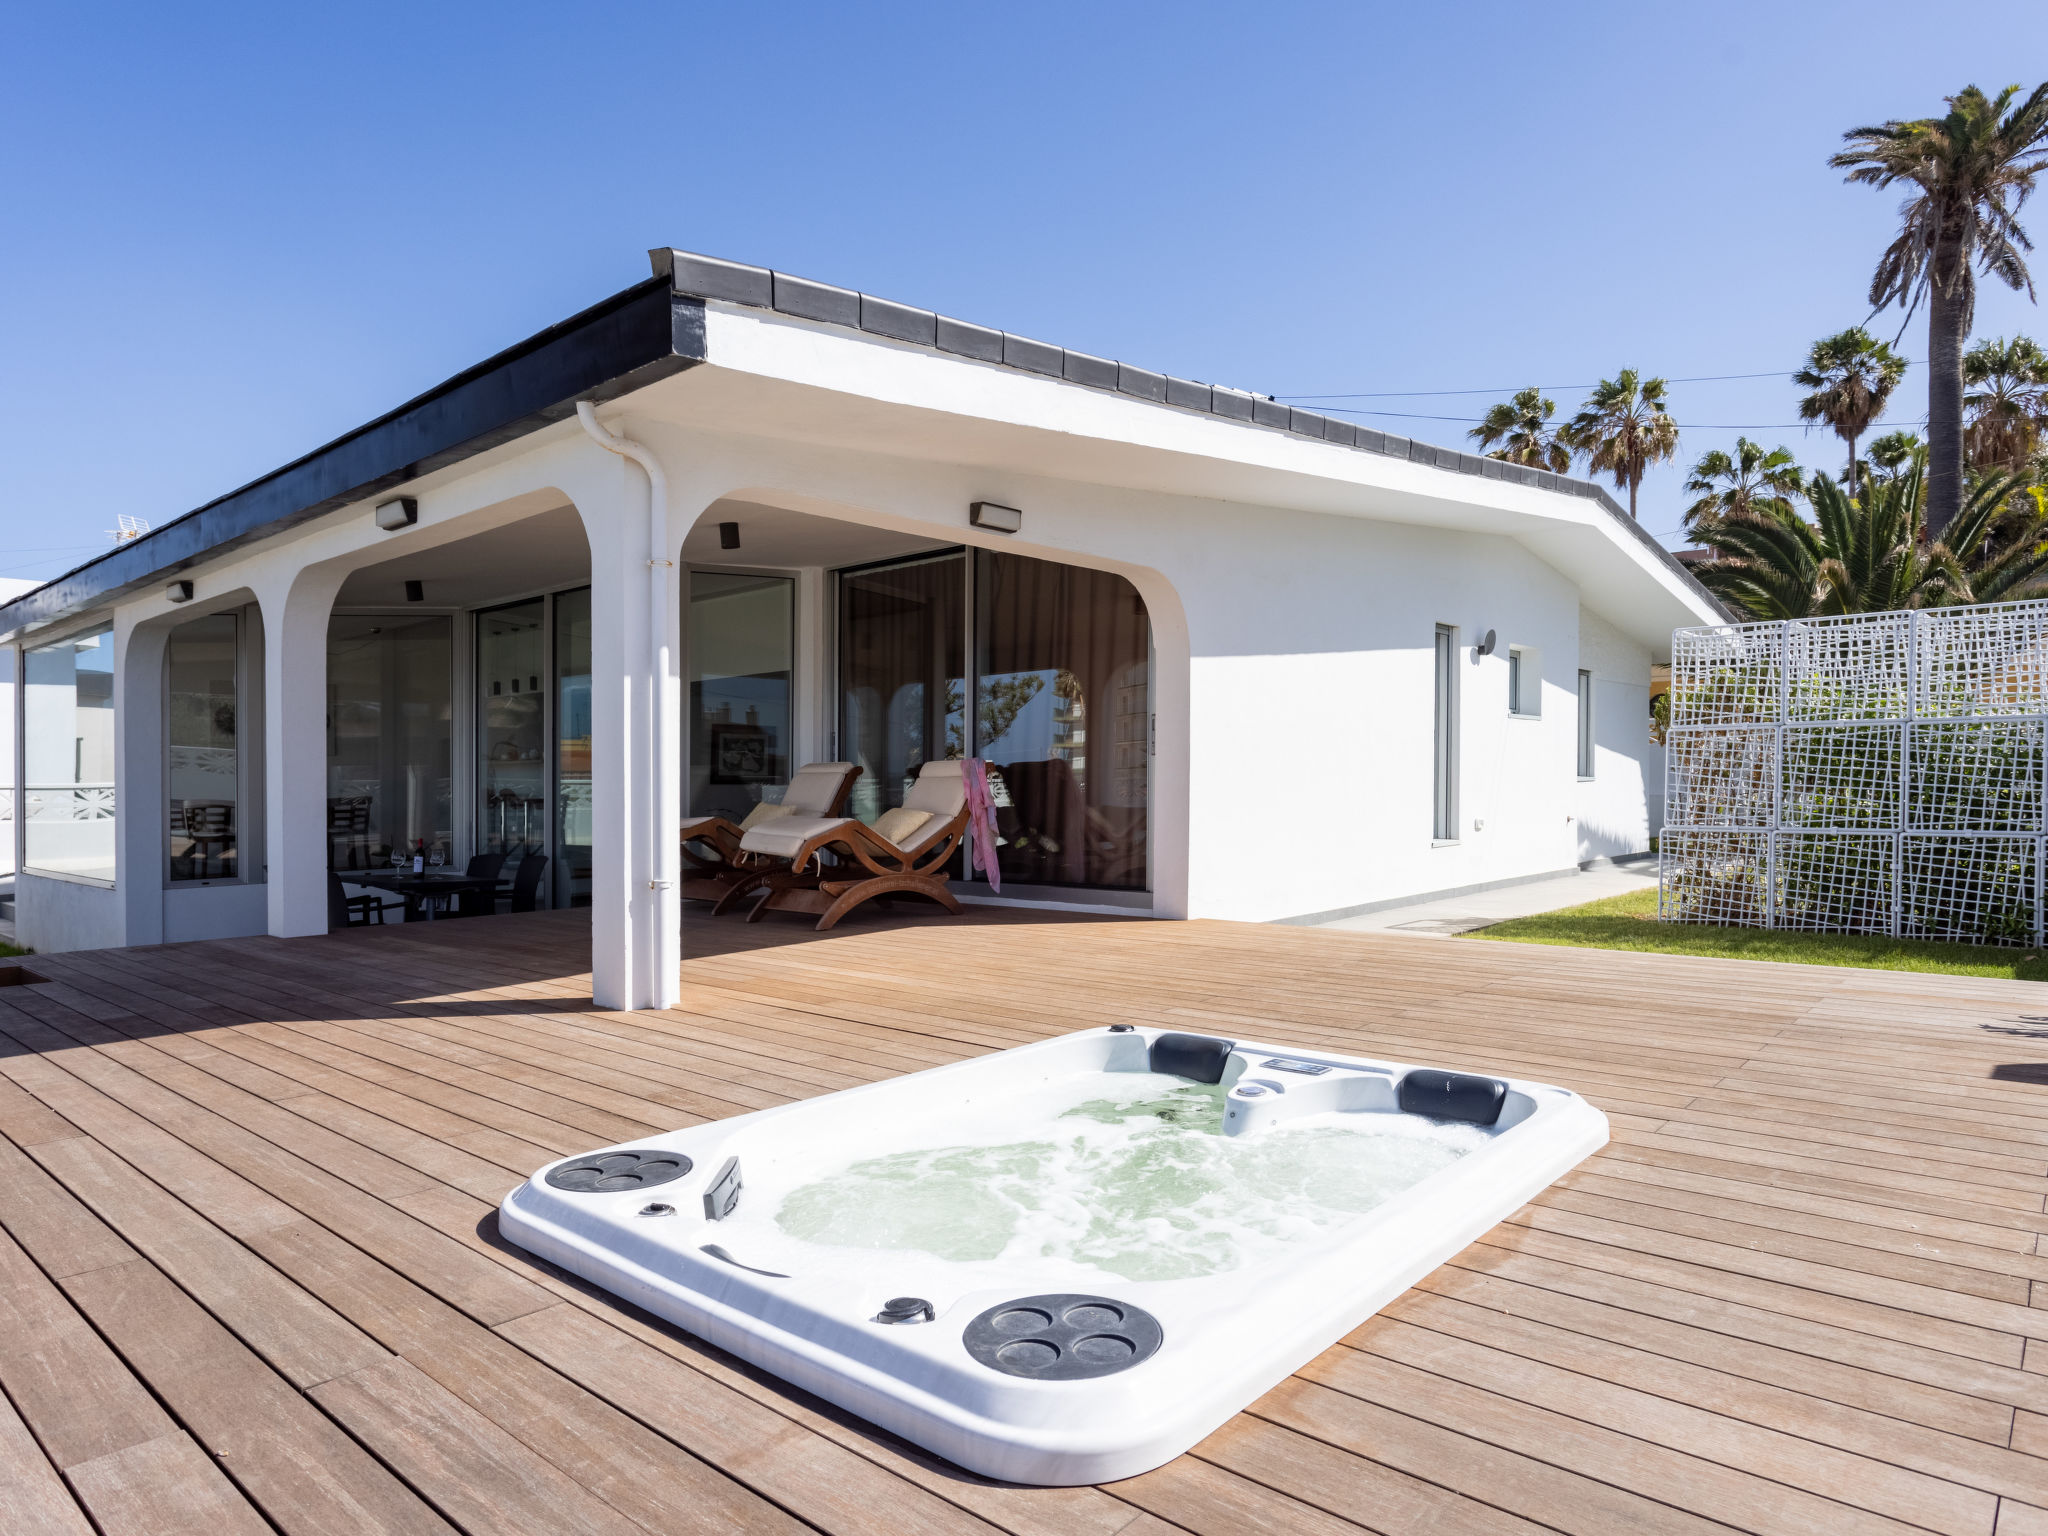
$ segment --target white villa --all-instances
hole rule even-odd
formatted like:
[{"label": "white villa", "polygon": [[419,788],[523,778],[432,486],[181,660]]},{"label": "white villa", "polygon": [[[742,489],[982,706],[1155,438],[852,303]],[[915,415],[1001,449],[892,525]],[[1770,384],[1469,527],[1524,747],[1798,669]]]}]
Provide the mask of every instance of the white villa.
[{"label": "white villa", "polygon": [[682,923],[741,921],[680,900],[678,819],[714,811],[737,820],[810,761],[858,764],[849,810],[870,821],[897,804],[924,760],[980,756],[998,785],[1001,893],[957,870],[959,896],[1167,917],[1306,922],[1558,872],[1648,847],[1648,683],[1675,627],[1723,621],[1721,607],[1597,488],[768,270],[658,249],[651,278],[488,360],[307,456],[0,606],[0,875],[12,874],[17,942],[47,951],[328,929],[332,891],[410,854],[539,860],[535,904],[590,908],[595,999],[608,1008],[672,1004]]}]

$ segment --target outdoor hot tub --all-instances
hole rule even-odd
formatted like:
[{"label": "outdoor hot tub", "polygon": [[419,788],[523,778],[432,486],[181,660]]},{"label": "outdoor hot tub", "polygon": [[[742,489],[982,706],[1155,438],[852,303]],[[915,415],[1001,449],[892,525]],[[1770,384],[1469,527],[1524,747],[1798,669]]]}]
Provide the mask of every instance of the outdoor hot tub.
[{"label": "outdoor hot tub", "polygon": [[980,1474],[1025,1484],[1085,1484],[1136,1475],[1182,1452],[1604,1144],[1609,1128],[1600,1111],[1565,1089],[1264,1044],[1125,1027],[1084,1032],[552,1163],[504,1200],[500,1228],[511,1241],[787,1380]]}]

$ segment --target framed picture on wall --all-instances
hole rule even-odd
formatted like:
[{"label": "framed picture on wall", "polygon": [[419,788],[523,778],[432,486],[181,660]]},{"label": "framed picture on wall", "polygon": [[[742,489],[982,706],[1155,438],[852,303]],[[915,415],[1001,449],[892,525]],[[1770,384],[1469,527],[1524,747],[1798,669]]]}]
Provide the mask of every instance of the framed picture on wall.
[{"label": "framed picture on wall", "polygon": [[711,725],[709,747],[709,782],[713,784],[752,784],[775,779],[773,754],[768,731],[757,725],[722,723]]}]

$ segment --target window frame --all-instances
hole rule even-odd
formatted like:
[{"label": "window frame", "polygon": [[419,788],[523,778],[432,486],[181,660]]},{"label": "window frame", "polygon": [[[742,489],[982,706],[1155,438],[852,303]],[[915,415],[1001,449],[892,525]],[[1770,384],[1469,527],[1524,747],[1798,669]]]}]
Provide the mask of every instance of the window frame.
[{"label": "window frame", "polygon": [[1577,756],[1578,778],[1582,781],[1592,781],[1596,775],[1596,743],[1594,731],[1594,675],[1590,669],[1580,668],[1577,673],[1578,684]]},{"label": "window frame", "polygon": [[[1542,680],[1538,653],[1534,647],[1523,645],[1510,645],[1507,649],[1508,677],[1508,714],[1512,719],[1541,720]],[[1529,707],[1533,688],[1533,707]]]},{"label": "window frame", "polygon": [[[38,787],[27,782],[27,720],[29,658],[35,654],[103,634],[112,642],[116,628],[110,616],[86,622],[61,634],[40,639],[38,643],[20,642],[17,649],[17,776],[18,836],[17,879],[24,875],[104,889],[120,888],[121,802],[123,793],[117,756],[112,788],[114,797],[114,874],[109,878],[35,866],[30,860],[29,814],[27,810],[31,790]],[[114,682],[110,690],[109,710],[116,716],[114,727],[118,739],[119,723],[118,678],[120,659],[110,644],[109,654]]]},{"label": "window frame", "polygon": [[1432,740],[1432,843],[1438,847],[1459,842],[1458,797],[1458,632],[1456,626],[1436,624],[1432,662],[1433,721]]},{"label": "window frame", "polygon": [[163,880],[165,890],[183,890],[264,882],[250,877],[251,861],[247,856],[248,790],[251,779],[249,721],[251,717],[247,661],[250,615],[240,607],[195,616],[187,623],[226,616],[234,623],[235,711],[236,730],[235,749],[236,875],[210,878],[174,878],[171,874],[169,815],[172,747],[170,726],[171,650],[179,624],[165,635],[160,713],[162,728]]}]

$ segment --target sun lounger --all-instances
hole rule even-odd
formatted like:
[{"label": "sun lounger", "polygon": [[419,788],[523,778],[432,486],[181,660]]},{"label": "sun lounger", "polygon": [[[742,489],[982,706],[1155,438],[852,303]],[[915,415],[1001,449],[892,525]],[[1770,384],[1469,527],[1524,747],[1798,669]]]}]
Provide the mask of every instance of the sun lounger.
[{"label": "sun lounger", "polygon": [[792,778],[780,802],[761,802],[739,823],[715,815],[684,818],[680,830],[685,867],[680,887],[683,898],[722,902],[750,872],[749,863],[759,866],[766,861],[750,860],[740,854],[745,832],[779,819],[837,816],[843,811],[850,789],[863,770],[858,765],[842,762],[805,764]]},{"label": "sun lounger", "polygon": [[[966,792],[960,759],[926,761],[901,808],[883,813],[872,827],[851,818],[783,817],[752,827],[740,838],[741,857],[775,860],[780,867],[749,882],[761,892],[747,919],[756,922],[773,910],[819,914],[818,931],[830,930],[852,909],[874,898],[912,895],[929,898],[955,914],[962,910],[947,886],[947,867],[967,828]],[[826,865],[820,856],[829,853],[835,862]]]}]

